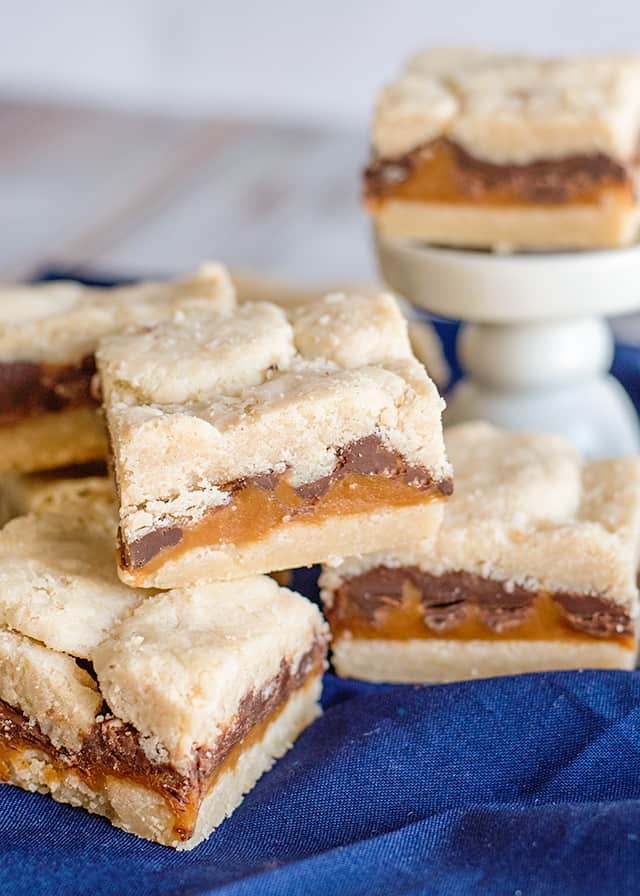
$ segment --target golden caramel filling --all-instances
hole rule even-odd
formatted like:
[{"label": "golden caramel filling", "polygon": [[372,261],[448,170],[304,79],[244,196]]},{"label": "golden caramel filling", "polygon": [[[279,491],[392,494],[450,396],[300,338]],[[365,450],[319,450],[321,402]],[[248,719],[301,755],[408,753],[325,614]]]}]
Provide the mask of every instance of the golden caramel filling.
[{"label": "golden caramel filling", "polygon": [[[62,782],[65,776],[71,771],[83,780],[93,792],[105,792],[107,778],[116,777],[159,792],[170,808],[174,820],[173,829],[177,838],[183,841],[187,841],[194,831],[200,806],[204,798],[224,772],[233,770],[243,752],[261,740],[268,726],[277,719],[286,704],[283,704],[270,716],[254,726],[242,742],[235,745],[207,782],[207,790],[203,794],[197,788],[191,793],[187,802],[175,800],[168,791],[161,791],[154,787],[144,774],[129,769],[125,775],[118,775],[114,769],[113,773],[101,768],[89,769],[66,765],[54,752],[49,753],[49,760],[53,767],[46,771],[47,786]],[[18,742],[10,745],[0,745],[0,781],[10,781],[10,766],[28,760],[21,760],[19,755],[22,749],[35,747]],[[39,746],[34,749],[43,749]]]},{"label": "golden caramel filling", "polygon": [[[213,774],[207,779],[205,792],[195,793],[186,805],[173,801],[172,809],[174,817],[174,831],[177,837],[184,842],[192,836],[201,804],[205,797],[212,791],[221,775],[234,770],[243,753],[250,749],[263,739],[269,726],[278,719],[288,704],[285,700],[279,707],[267,717],[252,727],[246,736],[240,741],[234,745],[221,764],[217,766]],[[316,676],[312,675],[299,690],[308,690],[316,680]],[[291,697],[298,691],[293,691]],[[172,802],[169,797],[168,802]]]},{"label": "golden caramel filling", "polygon": [[575,169],[562,172],[563,160],[557,163],[558,172],[553,172],[553,162],[541,163],[549,168],[548,176],[536,168],[535,163],[530,166],[505,166],[501,177],[500,166],[473,162],[449,141],[440,138],[422,150],[411,160],[406,177],[386,181],[370,177],[366,189],[366,202],[372,212],[387,199],[447,203],[460,203],[501,207],[567,203],[582,205],[596,205],[601,203],[605,195],[615,194],[616,200],[634,204],[634,194],[632,178],[621,182],[620,174],[612,170],[610,174],[601,170],[591,175],[586,158],[584,170]]},{"label": "golden caramel filling", "polygon": [[[482,620],[481,611],[477,606],[465,606],[464,618],[456,624],[439,630],[430,627],[425,620],[425,611],[420,592],[410,581],[403,583],[403,595],[401,603],[392,601],[376,610],[370,620],[366,618],[354,608],[353,615],[343,601],[331,608],[325,608],[325,614],[329,622],[334,640],[348,632],[353,638],[401,640],[424,639],[469,641],[473,640],[494,641],[506,640],[543,641],[591,642],[603,639],[574,628],[550,595],[541,592],[534,596],[532,605],[523,618],[499,631],[491,628]],[[607,635],[606,639],[630,650],[635,650],[636,640],[634,635],[626,634]]]},{"label": "golden caramel filling", "polygon": [[169,559],[198,548],[232,543],[237,544],[258,541],[275,529],[320,523],[333,518],[378,511],[387,508],[426,504],[445,498],[436,485],[426,489],[415,488],[400,478],[379,475],[352,473],[332,482],[325,493],[312,499],[302,497],[282,478],[273,490],[262,488],[250,482],[235,494],[230,503],[213,509],[198,524],[183,527],[181,540],[175,545],[166,547],[141,567],[138,578],[141,583],[147,575],[157,570]]}]

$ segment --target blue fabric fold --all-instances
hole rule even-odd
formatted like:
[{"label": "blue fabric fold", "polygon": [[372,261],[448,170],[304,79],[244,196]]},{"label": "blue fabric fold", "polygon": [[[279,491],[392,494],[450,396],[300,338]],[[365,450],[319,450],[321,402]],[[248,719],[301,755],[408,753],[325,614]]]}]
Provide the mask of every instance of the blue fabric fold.
[{"label": "blue fabric fold", "polygon": [[[636,893],[640,874],[640,672],[551,673],[429,687],[373,685],[325,676],[324,714],[260,782],[230,819],[192,853],[176,853],[113,829],[106,820],[37,795],[0,785],[0,896],[35,894],[114,896],[167,896],[311,894],[333,896],[509,894],[513,896]],[[614,369],[634,398],[640,397],[640,352],[619,346]],[[311,597],[317,596],[313,571],[296,575],[296,586]],[[446,330],[446,345],[453,346],[454,330]]]},{"label": "blue fabric fold", "polygon": [[316,894],[348,896],[394,893],[463,894],[473,893],[570,894],[635,892],[640,859],[640,673],[581,672],[541,674],[440,686],[377,686],[325,676],[325,712],[208,841],[190,853],[179,854],[112,829],[104,819],[7,786],[0,789],[0,895],[35,893],[155,896],[170,894]]}]

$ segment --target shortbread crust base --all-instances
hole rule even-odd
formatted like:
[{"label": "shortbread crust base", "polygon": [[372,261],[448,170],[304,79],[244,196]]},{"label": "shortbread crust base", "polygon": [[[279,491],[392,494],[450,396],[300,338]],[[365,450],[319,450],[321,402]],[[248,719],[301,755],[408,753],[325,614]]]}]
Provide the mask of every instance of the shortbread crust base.
[{"label": "shortbread crust base", "polygon": [[120,567],[118,571],[121,581],[134,587],[166,589],[187,586],[198,582],[228,580],[324,562],[332,563],[343,557],[369,553],[382,549],[395,550],[405,546],[408,531],[415,540],[432,538],[438,530],[444,510],[444,500],[436,499],[427,503],[326,519],[317,523],[305,522],[284,526],[258,541],[242,543],[201,547],[168,555],[161,565],[154,559],[152,570],[140,569],[133,573]]},{"label": "shortbread crust base", "polygon": [[535,250],[592,249],[618,247],[630,244],[637,237],[640,224],[640,207],[611,201],[596,205],[530,206],[503,207],[497,208],[466,205],[462,203],[437,203],[388,199],[375,206],[372,212],[379,234],[392,239],[413,240],[460,247]]},{"label": "shortbread crust base", "polygon": [[106,431],[100,412],[94,407],[83,407],[26,418],[16,424],[0,426],[0,472],[15,472],[30,473],[78,464],[105,458],[107,453]]},{"label": "shortbread crust base", "polygon": [[636,652],[618,644],[596,639],[582,643],[555,641],[505,639],[501,641],[424,639],[401,640],[363,639],[340,637],[333,642],[333,665],[340,676],[376,682],[403,683],[445,683],[463,680],[548,671],[572,670],[585,668],[631,670],[635,666]]},{"label": "shortbread crust base", "polygon": [[190,850],[208,837],[215,828],[236,809],[264,772],[268,771],[277,759],[285,754],[299,735],[320,713],[318,702],[321,690],[321,676],[315,676],[294,692],[272,722],[268,725],[262,738],[241,753],[233,767],[221,774],[200,805],[193,834],[186,842],[176,838],[174,831],[175,819],[169,806],[159,793],[135,783],[115,777],[106,778],[100,790],[91,789],[73,770],[63,772],[63,766],[53,763],[47,754],[37,749],[21,749],[0,758],[0,779],[26,790],[51,795],[56,801],[81,807],[90,812],[106,816],[114,826],[143,838],[182,850]]}]

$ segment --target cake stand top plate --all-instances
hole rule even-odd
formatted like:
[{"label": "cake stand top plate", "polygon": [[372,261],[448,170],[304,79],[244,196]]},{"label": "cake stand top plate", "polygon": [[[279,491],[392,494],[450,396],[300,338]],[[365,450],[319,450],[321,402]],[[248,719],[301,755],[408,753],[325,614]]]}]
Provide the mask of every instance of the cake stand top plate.
[{"label": "cake stand top plate", "polygon": [[439,316],[486,323],[513,323],[521,321],[545,321],[591,315],[616,315],[640,309],[640,244],[620,249],[572,252],[504,254],[438,247],[394,241],[375,235],[380,269],[388,286],[414,303]]}]

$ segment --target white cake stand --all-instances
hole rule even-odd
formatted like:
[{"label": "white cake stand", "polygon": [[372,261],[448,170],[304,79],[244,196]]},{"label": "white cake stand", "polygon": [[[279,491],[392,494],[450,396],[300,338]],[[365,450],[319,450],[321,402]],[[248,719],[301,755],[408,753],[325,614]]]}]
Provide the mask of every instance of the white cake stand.
[{"label": "white cake stand", "polygon": [[458,336],[458,355],[466,375],[449,396],[445,424],[472,419],[486,419],[506,428],[559,432],[569,436],[587,456],[596,457],[634,453],[640,450],[640,431],[634,407],[621,385],[608,374],[613,355],[613,337],[603,317],[640,310],[640,246],[606,251],[507,255],[442,248],[392,241],[379,237],[376,241],[381,272],[390,288],[433,315],[465,321]]}]

